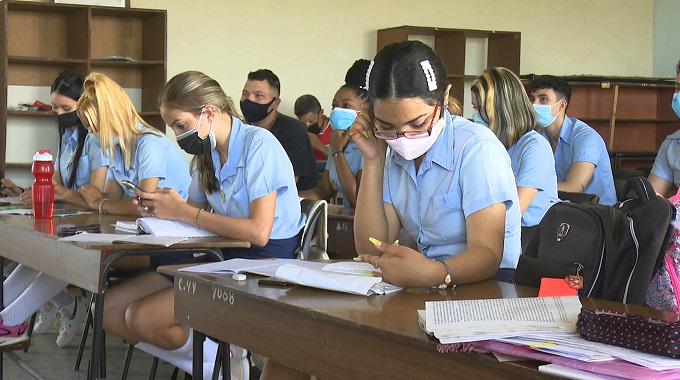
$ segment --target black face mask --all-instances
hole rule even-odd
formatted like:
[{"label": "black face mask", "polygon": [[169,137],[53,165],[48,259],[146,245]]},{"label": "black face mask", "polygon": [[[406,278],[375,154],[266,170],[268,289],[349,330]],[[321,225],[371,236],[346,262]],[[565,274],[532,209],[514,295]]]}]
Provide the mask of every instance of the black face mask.
[{"label": "black face mask", "polygon": [[210,130],[208,136],[202,138],[198,135],[198,131],[203,113],[200,114],[196,127],[176,137],[176,140],[181,149],[182,149],[189,154],[196,155],[201,155],[210,153],[215,146],[215,139],[212,127],[212,122],[210,122]]},{"label": "black face mask", "polygon": [[57,116],[57,122],[59,127],[64,128],[68,128],[74,126],[79,120],[75,110],[72,112],[66,113],[58,115]]},{"label": "black face mask", "polygon": [[277,98],[273,98],[269,103],[265,104],[261,104],[253,102],[247,99],[240,102],[240,107],[244,117],[248,123],[256,123],[262,120],[269,115],[268,109]]}]

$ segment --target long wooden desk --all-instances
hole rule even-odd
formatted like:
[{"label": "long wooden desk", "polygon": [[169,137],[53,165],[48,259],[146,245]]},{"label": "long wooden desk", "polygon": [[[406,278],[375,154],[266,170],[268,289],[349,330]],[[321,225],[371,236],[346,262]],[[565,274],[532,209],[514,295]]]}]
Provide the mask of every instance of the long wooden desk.
[{"label": "long wooden desk", "polygon": [[99,223],[103,233],[115,233],[114,226],[117,220],[131,221],[135,218],[107,214],[101,215],[92,213],[62,217],[55,217],[49,221],[38,220],[28,216],[8,215],[0,215],[0,256],[17,262],[94,293],[96,305],[93,323],[93,333],[90,369],[90,378],[97,379],[102,375],[102,320],[104,293],[107,274],[116,260],[123,256],[163,254],[167,252],[202,252],[221,257],[220,248],[242,248],[251,246],[248,242],[218,237],[208,238],[193,238],[168,248],[139,244],[92,245],[57,242],[56,232],[59,225],[66,224],[85,225]]},{"label": "long wooden desk", "polygon": [[536,296],[536,289],[491,281],[458,287],[454,290],[408,289],[389,295],[365,297],[296,286],[292,287],[258,286],[258,276],[249,275],[246,281],[233,281],[229,275],[219,275],[177,272],[178,266],[159,267],[160,272],[175,276],[175,320],[211,337],[240,346],[324,379],[449,379],[453,378],[490,379],[527,379],[545,377],[532,365],[500,362],[490,355],[460,353],[442,354],[436,351],[437,342],[429,338],[418,325],[416,309],[424,309],[424,302],[430,300],[469,299]]},{"label": "long wooden desk", "polygon": [[354,209],[336,205],[328,204],[328,224],[327,228],[328,232],[327,253],[331,259],[350,259],[357,256],[355,247],[354,236]]}]

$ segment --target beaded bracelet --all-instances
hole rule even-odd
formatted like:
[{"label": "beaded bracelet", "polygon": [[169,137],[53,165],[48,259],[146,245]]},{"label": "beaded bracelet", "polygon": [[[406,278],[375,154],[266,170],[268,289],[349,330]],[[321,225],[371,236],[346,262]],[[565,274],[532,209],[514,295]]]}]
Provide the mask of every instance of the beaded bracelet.
[{"label": "beaded bracelet", "polygon": [[105,214],[104,210],[103,209],[103,203],[109,199],[107,198],[101,198],[99,202],[98,209],[98,213],[101,214]]}]

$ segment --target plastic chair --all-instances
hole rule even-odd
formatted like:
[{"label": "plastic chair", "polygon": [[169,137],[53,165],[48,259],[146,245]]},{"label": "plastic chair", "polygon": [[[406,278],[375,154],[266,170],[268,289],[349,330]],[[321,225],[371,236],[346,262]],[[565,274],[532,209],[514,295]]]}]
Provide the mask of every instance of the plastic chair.
[{"label": "plastic chair", "polygon": [[327,202],[323,200],[301,199],[300,203],[302,212],[307,215],[307,219],[303,229],[300,247],[296,250],[296,256],[301,259],[306,260],[328,260],[329,258],[326,251],[328,234],[327,233],[328,207]]},{"label": "plastic chair", "polygon": [[561,200],[579,204],[582,203],[599,203],[599,198],[596,194],[582,193],[576,193],[570,192],[558,191],[558,198]]}]

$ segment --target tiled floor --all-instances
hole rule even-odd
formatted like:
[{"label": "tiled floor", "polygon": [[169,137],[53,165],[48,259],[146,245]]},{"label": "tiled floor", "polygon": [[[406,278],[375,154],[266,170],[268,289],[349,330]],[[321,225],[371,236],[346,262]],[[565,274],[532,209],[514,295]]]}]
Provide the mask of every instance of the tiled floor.
[{"label": "tiled floor", "polygon": [[[43,378],[48,380],[77,379],[86,379],[90,349],[89,340],[81,366],[81,371],[74,371],[73,368],[80,339],[80,332],[65,348],[58,348],[55,342],[57,332],[55,327],[42,334],[33,334],[32,344],[27,353],[17,351],[17,356],[22,359],[41,374]],[[119,338],[107,336],[106,343],[107,365],[107,379],[120,379],[121,372],[127,345]],[[151,356],[139,350],[134,350],[127,379],[132,380],[148,379],[152,362]],[[22,370],[5,355],[4,360],[4,379],[14,380],[33,379],[27,373]],[[162,380],[169,379],[174,369],[171,365],[161,362],[158,367],[156,379]],[[179,380],[184,378],[182,372],[180,372]]]}]

